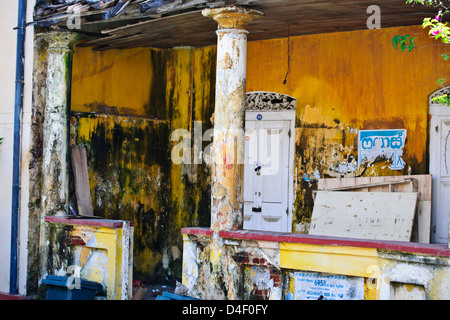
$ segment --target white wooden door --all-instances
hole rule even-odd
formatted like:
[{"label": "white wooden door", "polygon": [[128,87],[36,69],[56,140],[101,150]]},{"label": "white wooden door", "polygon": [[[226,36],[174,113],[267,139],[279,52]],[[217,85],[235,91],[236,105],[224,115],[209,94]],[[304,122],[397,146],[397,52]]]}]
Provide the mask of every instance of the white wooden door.
[{"label": "white wooden door", "polygon": [[430,174],[432,174],[432,227],[431,234],[432,242],[439,243],[448,243],[449,227],[450,201],[450,107],[443,107],[433,106],[430,110],[432,117],[430,125]]},{"label": "white wooden door", "polygon": [[291,232],[292,190],[292,185],[293,139],[293,124],[295,113],[291,111],[281,112],[260,112],[246,111],[245,154],[244,185],[244,229],[286,232]]}]

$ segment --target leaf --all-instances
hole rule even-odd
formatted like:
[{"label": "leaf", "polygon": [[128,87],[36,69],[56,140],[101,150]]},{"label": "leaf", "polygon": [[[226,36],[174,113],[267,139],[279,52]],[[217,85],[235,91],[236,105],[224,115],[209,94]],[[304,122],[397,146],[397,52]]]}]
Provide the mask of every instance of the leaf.
[{"label": "leaf", "polygon": [[415,37],[410,37],[409,40],[408,51],[410,52],[414,49],[415,45],[415,41],[414,43]]},{"label": "leaf", "polygon": [[[406,35],[402,36],[396,35],[392,40],[393,46],[396,50],[399,44],[400,45],[400,49],[402,52],[407,49],[408,49],[408,52],[412,51],[414,49],[415,45],[414,41],[415,37],[411,37],[410,35]],[[409,40],[409,45],[408,43]]]},{"label": "leaf", "polygon": [[447,61],[450,57],[450,56],[449,56],[445,53],[444,53],[441,55],[444,60]]},{"label": "leaf", "polygon": [[450,98],[447,94],[443,94],[445,95],[439,96],[432,98],[432,101],[435,102],[439,103],[443,105],[450,106]]}]

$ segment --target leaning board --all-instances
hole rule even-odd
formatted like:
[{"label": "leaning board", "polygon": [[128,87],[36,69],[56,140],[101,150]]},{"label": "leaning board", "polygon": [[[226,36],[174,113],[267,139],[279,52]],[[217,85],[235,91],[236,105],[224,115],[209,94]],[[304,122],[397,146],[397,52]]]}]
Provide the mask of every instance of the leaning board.
[{"label": "leaning board", "polygon": [[[417,181],[417,191],[418,195],[417,202],[415,221],[413,225],[413,229],[411,241],[423,243],[430,243],[431,219],[431,194],[432,176],[428,174],[425,175],[391,176],[361,177],[333,178],[323,179],[319,179],[318,186],[318,190],[322,190],[335,191],[336,188],[342,189],[346,187],[354,188],[359,186],[361,189],[345,190],[343,191],[383,192],[416,192],[411,189],[411,184],[395,184],[391,186],[387,184],[391,182],[396,183],[403,180],[413,179]],[[374,185],[362,189],[360,185],[370,185]],[[385,186],[375,186],[381,183],[385,183]]]},{"label": "leaning board", "polygon": [[79,216],[85,216],[92,217],[94,216],[90,191],[88,170],[86,152],[86,148],[81,146],[75,145],[70,146],[71,157],[75,183],[75,191],[77,200],[78,208],[78,212]]},{"label": "leaning board", "polygon": [[317,191],[310,227],[309,234],[340,237],[380,240],[403,241],[410,241],[417,199],[417,193],[401,192],[403,193],[387,192],[369,192]]}]

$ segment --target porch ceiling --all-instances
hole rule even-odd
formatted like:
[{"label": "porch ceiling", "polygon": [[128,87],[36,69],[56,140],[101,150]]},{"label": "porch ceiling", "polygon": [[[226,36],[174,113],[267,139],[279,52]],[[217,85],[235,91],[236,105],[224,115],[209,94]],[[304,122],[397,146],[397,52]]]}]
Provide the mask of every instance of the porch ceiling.
[{"label": "porch ceiling", "polygon": [[[137,1],[131,3],[122,15],[110,19],[100,18],[95,19],[93,13],[89,14],[90,20],[84,16],[81,25],[81,31],[96,35],[84,44],[88,46],[93,46],[100,50],[119,48],[144,47],[155,47],[164,48],[180,46],[204,46],[216,44],[216,34],[217,24],[212,19],[201,16],[201,8],[218,6],[218,1],[185,0],[159,1]],[[264,12],[266,17],[257,19],[249,24],[249,41],[287,37],[289,32],[291,36],[367,29],[366,21],[372,13],[366,13],[367,8],[371,5],[378,5],[381,10],[381,28],[421,24],[424,17],[434,16],[436,9],[418,5],[413,6],[405,4],[405,0],[347,0],[343,1],[299,0],[237,0],[235,1],[220,1],[227,5],[236,3]],[[153,7],[143,13],[142,6],[150,3],[160,3],[161,7]],[[159,10],[164,6],[172,5],[170,10]],[[59,21],[59,25],[64,27],[67,19]]]}]

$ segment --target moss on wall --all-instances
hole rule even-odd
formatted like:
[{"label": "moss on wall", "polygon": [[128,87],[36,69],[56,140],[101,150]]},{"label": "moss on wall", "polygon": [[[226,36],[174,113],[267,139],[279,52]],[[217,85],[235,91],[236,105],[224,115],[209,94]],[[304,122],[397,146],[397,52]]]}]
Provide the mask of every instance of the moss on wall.
[{"label": "moss on wall", "polygon": [[[86,146],[89,170],[90,186],[95,215],[113,219],[131,220],[135,222],[134,244],[135,276],[151,280],[154,274],[165,274],[181,277],[182,252],[182,239],[180,228],[190,226],[209,226],[210,216],[210,170],[206,164],[174,164],[171,159],[172,148],[180,142],[171,140],[171,133],[177,129],[187,129],[193,134],[193,121],[202,121],[202,131],[212,128],[210,120],[214,106],[215,47],[199,50],[184,48],[163,50],[149,49],[118,50],[101,53],[79,48],[75,49],[72,94],[71,135],[72,143]],[[115,99],[109,95],[116,91],[120,92]],[[90,85],[98,88],[84,90]],[[124,98],[129,96],[129,105]]]}]

